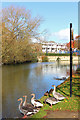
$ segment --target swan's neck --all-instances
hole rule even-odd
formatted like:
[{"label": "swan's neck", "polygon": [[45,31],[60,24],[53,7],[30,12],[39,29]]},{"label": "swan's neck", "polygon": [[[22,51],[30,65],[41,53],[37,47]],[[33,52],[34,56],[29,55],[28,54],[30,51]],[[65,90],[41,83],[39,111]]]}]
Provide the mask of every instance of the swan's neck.
[{"label": "swan's neck", "polygon": [[27,97],[25,97],[25,103],[27,103]]},{"label": "swan's neck", "polygon": [[56,86],[54,86],[53,94],[54,93],[55,93],[56,90]]},{"label": "swan's neck", "polygon": [[23,104],[23,106],[26,106],[27,102],[27,97],[25,95],[25,100]]},{"label": "swan's neck", "polygon": [[33,95],[32,100],[35,98],[35,95]]},{"label": "swan's neck", "polygon": [[22,99],[20,104],[22,105],[23,101]]},{"label": "swan's neck", "polygon": [[22,99],[19,105],[19,109],[20,109],[23,103],[23,101]]}]

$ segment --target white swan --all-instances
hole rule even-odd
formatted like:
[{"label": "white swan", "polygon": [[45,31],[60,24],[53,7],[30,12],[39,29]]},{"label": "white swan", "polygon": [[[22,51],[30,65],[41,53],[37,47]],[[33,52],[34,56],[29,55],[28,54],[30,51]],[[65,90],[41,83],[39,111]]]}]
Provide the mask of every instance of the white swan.
[{"label": "white swan", "polygon": [[26,97],[25,98],[23,105],[23,106],[27,107],[35,109],[34,108],[34,107],[32,104],[28,103],[27,102],[27,96],[26,95],[22,97]]},{"label": "white swan", "polygon": [[45,102],[49,103],[51,106],[50,106],[52,109],[52,105],[57,103],[59,102],[61,102],[56,99],[57,98],[52,97],[50,97],[46,99],[45,98]]},{"label": "white swan", "polygon": [[19,104],[19,111],[25,116],[22,118],[27,118],[27,115],[31,115],[37,113],[39,111],[37,109],[29,107],[30,106],[23,106],[23,100],[24,99],[20,98],[17,100],[22,102]]},{"label": "white swan", "polygon": [[55,88],[54,89],[52,93],[54,97],[58,100],[62,100],[66,98],[61,94],[57,92],[56,91],[56,86],[54,85],[51,86]]},{"label": "white swan", "polygon": [[35,107],[43,107],[43,105],[40,101],[35,99],[35,94],[30,94],[34,97],[31,98],[31,102],[34,106]]}]

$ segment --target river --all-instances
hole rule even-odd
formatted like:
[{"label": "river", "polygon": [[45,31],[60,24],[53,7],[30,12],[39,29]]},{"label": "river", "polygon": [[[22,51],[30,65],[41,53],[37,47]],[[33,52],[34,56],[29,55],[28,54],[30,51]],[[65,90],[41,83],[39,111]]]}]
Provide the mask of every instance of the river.
[{"label": "river", "polygon": [[[46,91],[51,89],[52,84],[55,84],[57,86],[63,82],[63,80],[59,81],[60,80],[55,80],[55,77],[59,77],[70,76],[66,73],[68,73],[70,69],[69,65],[66,65],[55,62],[44,62],[42,63],[32,63],[16,65],[3,65],[2,68],[2,114],[3,118],[11,118],[20,117],[22,116],[19,111],[18,108],[19,102],[16,100],[19,98],[23,96],[23,95],[27,95],[28,97],[28,102],[30,102],[31,96],[30,94],[33,93],[35,93],[37,99],[39,99],[43,96]],[[77,65],[73,65],[74,72],[77,68]]]}]

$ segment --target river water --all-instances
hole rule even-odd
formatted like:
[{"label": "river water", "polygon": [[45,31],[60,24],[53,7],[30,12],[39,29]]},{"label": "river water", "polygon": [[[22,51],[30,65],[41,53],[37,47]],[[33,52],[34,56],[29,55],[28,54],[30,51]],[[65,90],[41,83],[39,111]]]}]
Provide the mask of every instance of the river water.
[{"label": "river water", "polygon": [[[28,97],[28,102],[30,102],[31,96],[30,94],[33,93],[35,93],[37,99],[39,99],[43,96],[46,91],[51,89],[52,84],[55,84],[57,86],[63,82],[63,80],[55,80],[55,77],[67,77],[70,75],[68,74],[70,70],[68,69],[70,68],[69,64],[67,65],[55,62],[44,62],[42,63],[33,63],[17,65],[8,65],[2,66],[2,114],[3,118],[10,118],[21,117],[21,115],[18,109],[19,102],[16,100],[19,98],[23,96],[23,95],[27,95]],[[77,65],[73,65],[74,72],[77,69]]]}]

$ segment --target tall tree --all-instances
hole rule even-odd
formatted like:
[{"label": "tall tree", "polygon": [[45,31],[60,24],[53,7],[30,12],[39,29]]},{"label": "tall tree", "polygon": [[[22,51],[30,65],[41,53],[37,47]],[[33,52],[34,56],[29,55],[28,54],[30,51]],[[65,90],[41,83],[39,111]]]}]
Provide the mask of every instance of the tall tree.
[{"label": "tall tree", "polygon": [[30,10],[25,10],[27,9],[20,7],[22,8],[17,7],[19,8],[12,6],[8,7],[10,8],[4,8],[2,11],[2,59],[3,63],[12,62],[20,62],[24,61],[31,60],[31,54],[30,54],[32,50],[31,49],[31,44],[30,46],[32,38],[38,38],[36,39],[40,38],[40,34],[38,30],[41,22],[43,20],[39,17],[36,17],[32,18]]}]

